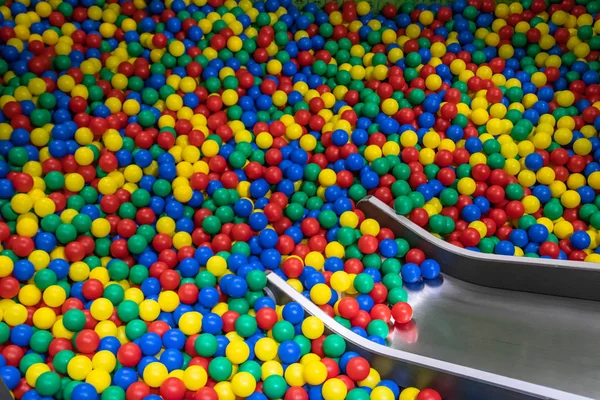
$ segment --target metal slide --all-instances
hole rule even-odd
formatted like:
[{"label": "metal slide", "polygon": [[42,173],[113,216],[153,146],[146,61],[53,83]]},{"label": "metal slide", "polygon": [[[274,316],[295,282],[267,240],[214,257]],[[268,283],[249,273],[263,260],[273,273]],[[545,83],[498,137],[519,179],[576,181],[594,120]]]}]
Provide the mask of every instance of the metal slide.
[{"label": "metal slide", "polygon": [[8,389],[2,380],[0,378],[0,400],[12,400],[13,398]]},{"label": "metal slide", "polygon": [[416,285],[405,285],[415,317],[409,324],[395,327],[390,336],[390,347],[374,344],[341,326],[274,273],[268,276],[271,291],[280,304],[292,300],[301,304],[307,312],[322,319],[329,330],[345,337],[351,349],[367,357],[384,378],[392,379],[402,386],[432,387],[440,392],[444,399],[499,399],[600,399],[600,301],[600,267],[590,263],[502,256],[477,253],[463,250],[434,237],[375,198],[369,197],[357,204],[367,217],[373,218],[440,263],[442,274],[439,279]]}]

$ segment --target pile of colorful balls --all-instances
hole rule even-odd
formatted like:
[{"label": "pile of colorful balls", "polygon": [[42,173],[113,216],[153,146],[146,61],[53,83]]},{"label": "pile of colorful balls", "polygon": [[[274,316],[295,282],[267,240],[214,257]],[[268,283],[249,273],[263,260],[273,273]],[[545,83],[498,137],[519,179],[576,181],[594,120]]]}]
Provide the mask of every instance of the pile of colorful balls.
[{"label": "pile of colorful balls", "polygon": [[366,358],[347,349],[343,337],[326,333],[322,320],[308,316],[297,302],[281,306],[264,293],[269,271],[282,277],[342,325],[377,344],[385,344],[392,328],[411,322],[412,314],[403,285],[438,278],[440,265],[355,208],[358,201],[372,194],[417,224],[459,246],[486,253],[599,261],[600,119],[600,0],[532,0],[496,5],[493,0],[457,0],[448,6],[405,3],[399,8],[389,4],[373,11],[367,1],[296,6],[289,0],[122,0],[1,0],[0,15],[0,377],[17,399],[152,399],[436,400],[442,397],[432,389],[403,388],[379,375]]}]

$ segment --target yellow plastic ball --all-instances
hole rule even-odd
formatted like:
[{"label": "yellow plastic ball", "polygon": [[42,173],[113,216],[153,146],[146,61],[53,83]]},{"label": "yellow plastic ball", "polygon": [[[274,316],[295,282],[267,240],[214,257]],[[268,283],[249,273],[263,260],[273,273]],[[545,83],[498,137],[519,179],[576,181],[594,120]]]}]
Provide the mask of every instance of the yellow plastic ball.
[{"label": "yellow plastic ball", "polygon": [[213,140],[207,140],[202,144],[201,148],[202,154],[207,157],[213,157],[217,155],[219,151],[219,146],[217,142]]},{"label": "yellow plastic ball", "polygon": [[327,369],[324,363],[318,361],[313,361],[307,364],[304,369],[304,378],[307,383],[311,385],[319,385],[323,383],[327,378]]},{"label": "yellow plastic ball", "polygon": [[118,190],[118,186],[116,181],[110,177],[106,176],[106,177],[101,178],[99,182],[98,183],[98,189],[101,194],[105,195],[109,195],[114,194]]},{"label": "yellow plastic ball", "polygon": [[[590,174],[587,179],[587,183],[595,190],[599,190],[600,188],[600,171],[595,171]],[[1,263],[0,265],[0,271],[1,271]],[[1,273],[2,272],[0,272],[0,276],[2,276]]]},{"label": "yellow plastic ball", "polygon": [[79,165],[86,166],[91,164],[94,160],[94,154],[92,150],[90,148],[86,147],[79,147],[75,152],[75,160]]},{"label": "yellow plastic ball", "polygon": [[536,176],[537,181],[542,184],[546,185],[550,185],[554,181],[555,177],[555,172],[552,168],[548,167],[542,167],[541,169],[537,171]]},{"label": "yellow plastic ball", "polygon": [[[272,146],[273,142],[273,137],[267,132],[262,132],[257,135],[256,139],[256,143],[260,149],[268,149]],[[309,136],[311,135],[307,135],[307,137]]]},{"label": "yellow plastic ball", "polygon": [[298,363],[293,363],[287,367],[284,373],[284,377],[289,386],[295,387],[299,387],[303,386],[306,382],[304,378],[304,368],[305,368],[302,364]]},{"label": "yellow plastic ball", "polygon": [[363,380],[358,382],[360,386],[367,386],[371,388],[375,388],[379,383],[381,380],[379,373],[375,369],[371,368],[369,372],[369,374],[366,379]]},{"label": "yellow plastic ball", "polygon": [[424,146],[430,149],[434,149],[438,147],[440,145],[441,139],[438,133],[433,131],[431,131],[424,134],[423,138],[423,142]]},{"label": "yellow plastic ball", "polygon": [[[357,214],[351,211],[346,211],[341,214],[340,219],[340,225],[343,227],[347,227],[356,228],[358,225],[359,219]],[[598,172],[598,182],[600,185],[600,172]]]},{"label": "yellow plastic ball", "polygon": [[381,148],[375,145],[369,145],[365,150],[364,154],[367,161],[371,162],[381,157],[382,156],[382,152]]},{"label": "yellow plastic ball", "polygon": [[67,372],[70,378],[74,380],[84,380],[87,376],[92,370],[93,366],[92,361],[87,356],[79,355],[74,357],[68,362],[67,367]]},{"label": "yellow plastic ball", "polygon": [[592,143],[586,138],[581,138],[576,140],[573,144],[573,150],[574,150],[576,154],[586,156],[584,155],[588,155],[591,152],[592,148]]},{"label": "yellow plastic ball", "polygon": [[332,242],[328,243],[325,249],[325,256],[328,258],[334,257],[343,258],[345,254],[345,249],[343,245],[341,243],[337,242]]},{"label": "yellow plastic ball", "polygon": [[[192,242],[192,238],[189,233],[185,232],[177,232],[173,237],[173,247],[174,247],[179,250],[181,248],[187,246],[191,246]],[[176,188],[180,190],[181,187]],[[189,186],[185,186],[188,187],[189,189]]]},{"label": "yellow plastic ball", "polygon": [[13,272],[14,268],[14,263],[10,257],[4,255],[0,255],[0,278],[2,278],[8,276]]},{"label": "yellow plastic ball", "polygon": [[383,145],[382,150],[384,156],[392,155],[393,156],[397,156],[400,152],[400,146],[395,142],[389,141],[391,142],[387,142]]},{"label": "yellow plastic ball", "polygon": [[15,213],[22,214],[29,212],[33,206],[33,202],[30,196],[26,194],[20,193],[13,196],[10,202],[10,206]]},{"label": "yellow plastic ball", "polygon": [[320,172],[318,176],[318,180],[321,185],[325,187],[327,187],[335,185],[337,178],[336,172],[332,170],[327,168],[328,169],[324,169]]},{"label": "yellow plastic ball", "polygon": [[51,329],[56,321],[56,315],[54,311],[50,308],[46,307],[38,308],[34,313],[33,318],[33,323],[36,328],[46,330]]},{"label": "yellow plastic ball", "polygon": [[156,301],[147,299],[149,300],[143,300],[139,305],[139,310],[140,318],[145,321],[149,322],[153,321],[157,319],[160,313],[160,306]]},{"label": "yellow plastic ball", "polygon": [[373,389],[370,395],[371,399],[376,400],[395,400],[395,396],[391,389],[385,386],[378,386]]},{"label": "yellow plastic ball", "polygon": [[91,231],[92,235],[93,235],[98,238],[106,237],[110,232],[111,230],[111,226],[107,219],[102,218],[98,218],[92,222]]},{"label": "yellow plastic ball", "polygon": [[334,377],[333,379],[328,380],[323,384],[322,389],[322,395],[325,400],[344,400],[347,394],[347,388],[343,381]]},{"label": "yellow plastic ball", "polygon": [[402,391],[399,397],[399,400],[416,400],[417,397],[420,392],[420,390],[416,388],[412,387],[410,387],[403,390]]},{"label": "yellow plastic ball", "polygon": [[558,221],[554,226],[554,228],[553,232],[557,237],[559,239],[565,239],[571,236],[571,235],[574,231],[574,227],[573,226],[569,221],[563,220],[562,221]]},{"label": "yellow plastic ball", "polygon": [[273,360],[277,356],[278,344],[272,338],[266,337],[258,340],[255,345],[254,350],[255,354],[258,359],[262,361],[266,361]]},{"label": "yellow plastic ball", "polygon": [[370,5],[367,1],[361,1],[357,3],[356,8],[358,15],[362,16],[367,15],[370,11],[371,10]]},{"label": "yellow plastic ball", "polygon": [[176,94],[170,94],[166,99],[165,103],[168,109],[173,111],[177,111],[181,109],[182,106],[183,108],[183,101],[182,97]]},{"label": "yellow plastic ball", "polygon": [[105,389],[109,387],[111,383],[111,377],[108,371],[101,369],[95,369],[88,374],[86,378],[86,383],[92,384],[98,393],[102,393]]},{"label": "yellow plastic ball", "polygon": [[457,187],[459,192],[462,194],[467,195],[471,195],[475,192],[476,186],[476,185],[475,181],[471,178],[461,178],[458,183]]},{"label": "yellow plastic ball", "polygon": [[39,217],[43,217],[47,215],[52,214],[56,211],[56,206],[54,202],[49,198],[42,198],[34,202],[34,211]]},{"label": "yellow plastic ball", "polygon": [[226,348],[226,357],[234,364],[241,364],[247,360],[250,354],[250,350],[247,344],[243,341],[235,341],[229,343]]},{"label": "yellow plastic ball", "polygon": [[560,199],[563,206],[567,208],[575,208],[580,204],[581,200],[581,198],[578,192],[574,190],[567,190],[562,194]]},{"label": "yellow plastic ball", "polygon": [[484,109],[476,109],[478,110],[474,110],[471,114],[471,119],[473,123],[480,126],[484,125],[488,122],[489,116],[488,112]]},{"label": "yellow plastic ball", "polygon": [[553,181],[549,186],[549,188],[551,192],[552,197],[556,198],[560,198],[563,193],[567,190],[566,185],[561,181]]},{"label": "yellow plastic ball", "polygon": [[240,38],[236,36],[231,36],[227,41],[227,47],[233,52],[237,52],[241,50],[242,49],[243,43],[241,39]]},{"label": "yellow plastic ball", "polygon": [[93,355],[92,361],[92,365],[95,371],[99,369],[107,371],[107,372],[111,372],[115,369],[117,360],[115,355],[111,351],[107,350],[102,350]]},{"label": "yellow plastic ball", "polygon": [[221,400],[236,400],[236,396],[233,392],[233,390],[230,382],[224,381],[216,384],[213,388],[217,393],[218,399]]},{"label": "yellow plastic ball", "polygon": [[590,262],[599,263],[600,261],[600,254],[595,253],[591,253],[586,256],[584,260],[586,262]]},{"label": "yellow plastic ball", "polygon": [[442,83],[442,79],[439,75],[435,74],[432,74],[426,77],[425,84],[428,90],[437,90],[441,87]]},{"label": "yellow plastic ball", "polygon": [[268,376],[275,375],[283,376],[284,371],[282,366],[279,362],[274,360],[270,360],[263,363],[261,367],[261,379],[264,381]]},{"label": "yellow plastic ball", "polygon": [[165,365],[159,362],[153,362],[146,366],[143,371],[143,378],[145,383],[150,387],[157,388],[161,386],[168,376],[168,371]]},{"label": "yellow plastic ball", "polygon": [[175,310],[180,303],[180,299],[176,292],[172,291],[164,291],[159,294],[158,300],[158,304],[161,310],[167,312],[171,312]]},{"label": "yellow plastic ball", "polygon": [[178,323],[179,329],[184,333],[189,336],[194,334],[200,332],[201,328],[202,320],[202,314],[193,310],[192,312],[187,312],[181,316]]},{"label": "yellow plastic ball", "polygon": [[413,131],[406,131],[401,134],[400,138],[400,142],[403,147],[414,147],[418,142],[418,138],[417,134]]},{"label": "yellow plastic ball", "polygon": [[38,225],[37,221],[31,218],[24,218],[17,221],[16,227],[16,231],[18,235],[28,237],[32,237],[36,235],[38,230]]},{"label": "yellow plastic ball", "polygon": [[336,291],[341,292],[345,292],[349,288],[352,283],[348,273],[344,271],[335,271],[330,278],[330,284],[332,288]]},{"label": "yellow plastic ball", "polygon": [[43,363],[35,363],[28,368],[25,374],[25,378],[28,385],[35,387],[36,382],[40,375],[46,372],[50,372],[50,367]]},{"label": "yellow plastic ball", "polygon": [[311,266],[318,270],[322,270],[323,266],[324,266],[325,260],[323,256],[324,255],[319,252],[315,251],[310,251],[305,257],[305,265]]},{"label": "yellow plastic ball", "polygon": [[50,307],[59,307],[63,304],[66,299],[66,292],[61,286],[57,285],[53,285],[44,290],[43,297],[44,302]]},{"label": "yellow plastic ball", "polygon": [[567,107],[571,106],[574,102],[575,101],[575,97],[573,93],[568,90],[564,90],[557,93],[556,98],[557,103],[562,107]]},{"label": "yellow plastic ball", "polygon": [[[140,110],[140,104],[136,101],[132,99],[129,99],[124,102],[122,108],[124,113],[128,115],[128,116],[132,116],[138,114]],[[117,139],[113,139],[111,140],[115,140]],[[105,143],[106,145],[106,141],[105,139]]]},{"label": "yellow plastic ball", "polygon": [[310,293],[311,300],[318,305],[323,305],[328,303],[331,298],[332,294],[331,293],[331,289],[325,284],[321,283],[317,284],[311,288]]},{"label": "yellow plastic ball", "polygon": [[178,57],[182,56],[185,52],[185,45],[181,42],[177,40],[171,42],[168,47],[169,53],[171,53],[173,56]]},{"label": "yellow plastic ball", "polygon": [[568,177],[567,181],[567,185],[569,189],[571,189],[575,190],[579,188],[584,185],[585,185],[586,181],[585,177],[583,174],[579,173],[573,173]]},{"label": "yellow plastic ball", "polygon": [[199,366],[195,365],[193,366],[189,366],[184,372],[183,377],[183,381],[187,389],[192,391],[196,391],[205,386],[207,382],[208,378],[206,370]]},{"label": "yellow plastic ball", "polygon": [[227,269],[227,263],[225,259],[219,256],[212,256],[208,261],[206,267],[209,272],[218,277],[223,276]]},{"label": "yellow plastic ball", "polygon": [[526,196],[522,199],[522,203],[527,214],[533,214],[539,210],[541,205],[540,200],[536,197],[532,195],[528,195],[530,196]]},{"label": "yellow plastic ball", "polygon": [[379,234],[380,230],[380,226],[379,224],[376,220],[371,218],[367,218],[362,222],[360,226],[360,230],[361,234],[366,235],[368,234],[373,236],[377,236]]},{"label": "yellow plastic ball", "polygon": [[111,317],[114,309],[113,304],[108,299],[104,298],[101,298],[94,300],[90,308],[90,314],[95,320],[100,321],[106,320]]},{"label": "yellow plastic ball", "polygon": [[255,391],[256,387],[256,381],[253,375],[248,372],[239,372],[234,375],[231,384],[233,392],[236,396],[243,397],[247,397],[251,395]]},{"label": "yellow plastic ball", "polygon": [[395,99],[391,98],[390,98],[383,100],[381,107],[382,110],[385,114],[390,116],[395,114],[398,111],[399,107],[398,103]]},{"label": "yellow plastic ball", "polygon": [[324,325],[322,321],[318,318],[314,316],[307,317],[302,323],[302,331],[303,335],[312,340],[316,339],[323,335],[324,331]]},{"label": "yellow plastic ball", "polygon": [[[555,131],[554,136],[553,136],[555,141],[559,144],[564,146],[568,144],[572,141],[573,135],[571,130],[564,128],[560,128]],[[582,140],[584,139],[580,139],[578,140]]]}]

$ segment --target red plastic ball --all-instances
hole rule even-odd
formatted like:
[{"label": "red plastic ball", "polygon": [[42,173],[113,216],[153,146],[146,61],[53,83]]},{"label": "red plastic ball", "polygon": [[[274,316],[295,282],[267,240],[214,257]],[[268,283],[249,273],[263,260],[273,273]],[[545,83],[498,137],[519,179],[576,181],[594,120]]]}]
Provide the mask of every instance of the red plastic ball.
[{"label": "red plastic ball", "polygon": [[404,324],[409,322],[412,318],[413,314],[413,310],[409,303],[404,302],[400,302],[395,304],[392,308],[392,316],[395,322],[400,324]]},{"label": "red plastic ball", "polygon": [[282,269],[285,275],[289,278],[297,278],[301,275],[304,268],[304,265],[302,261],[296,258],[289,258],[284,261],[282,265]]},{"label": "red plastic ball", "polygon": [[358,302],[355,298],[349,297],[345,297],[339,301],[338,306],[338,311],[340,316],[346,319],[351,319],[355,317],[358,313],[360,309]]},{"label": "red plastic ball", "polygon": [[466,228],[465,230],[461,232],[460,240],[463,245],[467,247],[472,247],[477,246],[480,240],[480,235],[478,231],[476,229],[472,228]]},{"label": "red plastic ball", "polygon": [[195,400],[218,400],[218,394],[213,388],[206,386],[196,391],[193,398]]},{"label": "red plastic ball", "polygon": [[551,242],[545,242],[540,245],[539,252],[540,256],[548,256],[554,259],[558,258],[558,257],[560,253],[560,249],[558,244]]},{"label": "red plastic ball", "polygon": [[290,387],[286,392],[284,398],[284,400],[307,400],[309,399],[308,392],[302,387]]},{"label": "red plastic ball", "polygon": [[184,382],[178,378],[172,377],[166,379],[163,383],[160,388],[160,395],[166,400],[180,400],[184,398],[186,392],[186,388]]},{"label": "red plastic ball", "polygon": [[375,304],[371,309],[369,313],[372,319],[376,319],[385,321],[386,323],[390,322],[391,318],[391,312],[388,306],[384,304]]},{"label": "red plastic ball", "polygon": [[414,249],[410,249],[405,256],[406,262],[415,264],[420,265],[425,259],[426,258],[424,252],[421,250],[416,248]]},{"label": "red plastic ball", "polygon": [[365,358],[361,357],[353,357],[347,364],[346,369],[346,373],[348,377],[357,382],[365,379],[368,377],[370,370],[370,364]]},{"label": "red plastic ball", "polygon": [[364,254],[372,254],[376,252],[378,248],[379,242],[376,237],[368,234],[361,237],[358,241],[358,247],[360,251]]},{"label": "red plastic ball", "polygon": [[278,320],[277,312],[271,308],[264,307],[257,311],[256,315],[256,319],[258,327],[264,330],[270,330]]},{"label": "red plastic ball", "polygon": [[151,394],[149,386],[143,382],[135,382],[129,386],[126,391],[126,399],[142,399]]},{"label": "red plastic ball", "polygon": [[90,279],[85,281],[82,287],[82,293],[85,298],[89,300],[94,300],[102,296],[104,290],[104,286],[100,280],[96,279]]},{"label": "red plastic ball", "polygon": [[432,389],[428,388],[427,388],[420,391],[416,398],[416,400],[442,400],[442,398],[438,392]]},{"label": "red plastic ball", "polygon": [[18,280],[10,276],[0,279],[0,298],[9,299],[13,298],[13,297],[17,296],[20,290],[20,285]]},{"label": "red plastic ball", "polygon": [[139,346],[133,343],[126,343],[121,346],[117,352],[117,359],[123,366],[128,367],[132,367],[138,364],[142,357],[142,352]]},{"label": "red plastic ball", "polygon": [[75,346],[79,352],[84,353],[92,353],[99,347],[100,339],[98,335],[95,331],[89,329],[85,329],[80,332],[77,336],[75,340]]}]

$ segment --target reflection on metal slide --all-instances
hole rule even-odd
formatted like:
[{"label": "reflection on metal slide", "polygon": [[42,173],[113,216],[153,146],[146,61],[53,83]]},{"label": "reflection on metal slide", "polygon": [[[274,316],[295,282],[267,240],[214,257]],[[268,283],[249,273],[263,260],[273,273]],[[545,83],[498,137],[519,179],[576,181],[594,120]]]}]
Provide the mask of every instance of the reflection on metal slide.
[{"label": "reflection on metal slide", "polygon": [[308,313],[321,318],[329,331],[342,335],[348,343],[349,349],[368,358],[384,379],[392,379],[402,386],[430,387],[439,391],[445,400],[472,399],[500,400],[517,399],[600,399],[600,347],[596,342],[600,335],[600,302],[590,300],[600,300],[600,268],[590,263],[532,259],[482,254],[465,251],[434,237],[375,198],[367,198],[357,205],[367,217],[374,218],[415,247],[421,248],[427,256],[439,262],[443,273],[438,279],[418,285],[405,285],[415,317],[410,323],[392,328],[388,347],[375,344],[341,326],[275,274],[268,275],[270,289],[280,305],[292,300],[300,303]]}]

